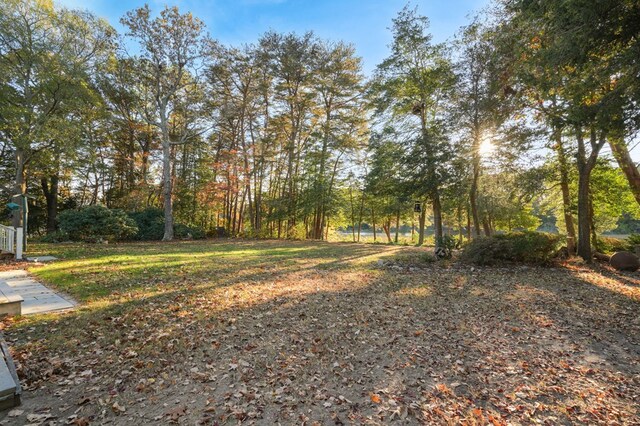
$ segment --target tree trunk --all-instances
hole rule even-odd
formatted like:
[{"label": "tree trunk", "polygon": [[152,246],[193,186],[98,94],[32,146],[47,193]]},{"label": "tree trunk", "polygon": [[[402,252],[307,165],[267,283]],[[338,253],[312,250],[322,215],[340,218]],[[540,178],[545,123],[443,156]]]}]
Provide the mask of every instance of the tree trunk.
[{"label": "tree trunk", "polygon": [[352,234],[352,238],[353,242],[356,242],[355,229],[355,212],[353,196],[353,189],[351,188],[349,189],[350,197],[350,202],[351,218]]},{"label": "tree trunk", "polygon": [[426,215],[426,211],[425,204],[421,203],[422,208],[421,211],[419,218],[419,233],[417,245],[420,246],[424,244],[425,230]]},{"label": "tree trunk", "polygon": [[412,217],[411,224],[411,241],[412,245],[414,243],[415,235],[415,217]]},{"label": "tree trunk", "polygon": [[[321,235],[324,234],[325,236],[325,240],[327,240],[328,232],[328,227],[329,219],[327,216],[327,203],[323,202],[322,206],[321,217]],[[335,179],[337,175],[338,167],[342,153],[335,159],[332,173],[327,190],[326,194],[331,194],[333,190]],[[327,227],[323,233],[322,231],[323,227]]]},{"label": "tree trunk", "polygon": [[41,180],[41,184],[46,201],[47,219],[47,234],[52,233],[56,231],[57,227],[58,192],[59,183],[59,179],[57,175],[52,175],[50,178],[50,185],[47,178],[43,177]]},{"label": "tree trunk", "polygon": [[624,173],[628,181],[631,190],[638,204],[640,204],[640,172],[631,157],[627,147],[622,137],[609,137],[608,142],[614,156],[619,166]]},{"label": "tree trunk", "polygon": [[172,191],[171,166],[171,146],[169,140],[164,140],[162,145],[163,149],[163,186],[164,208],[164,232],[163,241],[170,241],[174,239],[173,218]]},{"label": "tree trunk", "polygon": [[591,261],[592,256],[590,239],[591,233],[591,218],[589,205],[590,183],[590,171],[580,171],[578,185],[578,237],[577,252],[585,261]]},{"label": "tree trunk", "polygon": [[387,218],[386,222],[384,222],[382,226],[385,233],[387,237],[388,242],[391,243],[392,241],[391,235],[390,232],[390,224],[391,222],[389,218]]},{"label": "tree trunk", "polygon": [[583,136],[581,126],[576,127],[576,137],[578,144],[578,149],[577,162],[579,175],[578,186],[578,238],[577,251],[578,255],[588,262],[592,262],[591,237],[591,223],[592,219],[589,199],[590,195],[590,179],[591,173],[595,165],[600,150],[606,141],[606,136],[603,132],[597,141],[596,130],[592,126],[590,139],[591,153],[587,158],[585,147],[585,142]]},{"label": "tree trunk", "polygon": [[482,219],[482,224],[484,231],[486,237],[490,237],[492,235],[492,231],[490,222],[488,218],[486,217]]},{"label": "tree trunk", "polygon": [[595,223],[593,219],[594,216],[593,201],[592,193],[590,191],[589,196],[589,208],[590,228],[591,238],[593,250],[592,251],[596,253],[600,251],[600,248],[598,243],[597,234]]},{"label": "tree trunk", "polygon": [[324,126],[324,132],[322,142],[322,146],[319,171],[316,184],[319,192],[317,201],[316,202],[316,213],[313,226],[313,239],[322,239],[323,232],[324,212],[326,211],[325,196],[330,195],[325,193],[325,172],[327,157],[329,142],[329,132],[331,120],[331,107],[327,106],[325,113],[326,118]]},{"label": "tree trunk", "polygon": [[435,241],[435,247],[437,248],[441,246],[443,235],[442,210],[439,192],[436,190],[433,195],[433,205]]},{"label": "tree trunk", "polygon": [[237,223],[237,219],[238,203],[240,196],[238,192],[237,193],[238,189],[237,187],[235,188],[236,194],[234,197],[234,201],[231,207],[231,215],[230,213],[231,219],[231,236],[236,237],[237,235],[237,231],[236,227]]},{"label": "tree trunk", "polygon": [[569,183],[569,166],[566,159],[566,155],[562,141],[562,136],[559,130],[556,133],[556,151],[558,156],[558,160],[560,168],[560,183],[563,201],[563,211],[567,236],[567,247],[568,251],[572,256],[576,251],[576,235],[572,211],[571,210],[571,197]]},{"label": "tree trunk", "polygon": [[395,238],[394,240],[396,244],[398,243],[399,239],[399,235],[400,217],[400,210],[398,210],[396,214],[396,221]]},{"label": "tree trunk", "polygon": [[22,195],[26,195],[26,172],[25,167],[26,161],[24,149],[16,148],[15,153],[15,162],[16,166],[13,202],[20,205],[20,209],[14,210],[12,216],[12,226],[16,228],[22,226],[23,214],[23,204]]},{"label": "tree trunk", "polygon": [[324,237],[325,241],[328,241],[329,225],[329,219],[327,218],[326,222],[325,235]]},{"label": "tree trunk", "polygon": [[373,234],[374,242],[378,241],[377,240],[376,225],[375,216],[375,212],[373,207],[371,208],[372,220]]},{"label": "tree trunk", "polygon": [[474,142],[474,149],[472,161],[472,165],[473,171],[471,185],[469,195],[471,215],[473,220],[474,230],[475,237],[481,237],[480,225],[480,221],[478,212],[477,201],[478,184],[480,173],[480,156],[478,152],[479,146],[479,142]]},{"label": "tree trunk", "polygon": [[295,154],[295,133],[293,131],[288,152],[288,170],[287,174],[288,190],[285,196],[288,201],[287,212],[288,216],[287,221],[287,237],[291,237],[293,235],[296,224],[296,208],[297,210],[296,202],[294,170]]},{"label": "tree trunk", "polygon": [[464,239],[463,228],[463,224],[462,207],[459,203],[457,213],[458,230],[459,238],[459,245],[462,245]]},{"label": "tree trunk", "polygon": [[359,207],[358,225],[357,238],[357,242],[360,242],[361,229],[364,209],[364,203],[365,199],[364,190],[361,197],[360,209]]},{"label": "tree trunk", "polygon": [[150,151],[146,143],[142,149],[141,162],[141,174],[142,182],[143,184],[147,184],[148,180],[148,167],[149,163]]}]

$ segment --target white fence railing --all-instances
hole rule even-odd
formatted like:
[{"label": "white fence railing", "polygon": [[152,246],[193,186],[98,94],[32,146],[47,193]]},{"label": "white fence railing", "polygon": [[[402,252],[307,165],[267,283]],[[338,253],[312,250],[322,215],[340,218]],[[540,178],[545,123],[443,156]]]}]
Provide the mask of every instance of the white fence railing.
[{"label": "white fence railing", "polygon": [[23,251],[23,227],[16,228],[0,225],[0,251],[7,252],[15,254],[15,258],[19,260],[22,259]]}]

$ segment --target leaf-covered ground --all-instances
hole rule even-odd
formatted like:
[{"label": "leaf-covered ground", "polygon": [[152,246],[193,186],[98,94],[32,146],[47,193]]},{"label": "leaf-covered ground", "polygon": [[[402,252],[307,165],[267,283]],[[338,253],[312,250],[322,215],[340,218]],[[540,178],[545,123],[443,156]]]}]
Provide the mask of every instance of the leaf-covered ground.
[{"label": "leaf-covered ground", "polygon": [[32,273],[82,302],[81,308],[69,313],[5,321],[5,334],[12,347],[25,390],[23,406],[4,415],[3,424],[268,424],[573,424],[640,424],[640,274],[618,274],[604,267],[590,268],[577,263],[549,269],[513,266],[480,269],[454,263],[425,263],[418,249],[375,245],[237,241],[158,244],[40,246],[36,248],[63,258],[58,262],[30,269]]}]

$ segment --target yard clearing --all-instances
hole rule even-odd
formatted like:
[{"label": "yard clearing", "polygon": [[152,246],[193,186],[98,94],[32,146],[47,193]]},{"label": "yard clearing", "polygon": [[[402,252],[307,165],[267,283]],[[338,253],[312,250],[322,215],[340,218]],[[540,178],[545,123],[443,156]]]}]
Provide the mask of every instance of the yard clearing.
[{"label": "yard clearing", "polygon": [[[640,274],[620,274],[603,267],[572,264],[551,268],[522,267],[480,268],[454,263],[425,263],[422,249],[377,245],[242,240],[104,245],[41,245],[34,248],[62,259],[55,263],[30,267],[31,274],[82,303],[72,312],[6,320],[3,326],[25,388],[24,405],[4,416],[2,424],[220,424],[532,424],[569,424],[638,425],[640,418]],[[395,267],[379,267],[379,260],[395,260]]]}]

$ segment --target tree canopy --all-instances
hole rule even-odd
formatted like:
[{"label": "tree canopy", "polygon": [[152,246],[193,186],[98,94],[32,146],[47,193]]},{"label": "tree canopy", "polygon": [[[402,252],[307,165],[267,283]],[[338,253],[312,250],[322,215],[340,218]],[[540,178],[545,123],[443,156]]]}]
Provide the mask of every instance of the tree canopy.
[{"label": "tree canopy", "polygon": [[[328,239],[338,234],[357,241],[365,231],[393,243],[401,232],[416,231],[413,243],[441,245],[454,236],[460,241],[503,232],[539,229],[563,234],[568,249],[589,260],[597,248],[597,236],[637,217],[640,200],[640,177],[633,151],[638,138],[640,90],[640,5],[632,0],[562,1],[501,0],[473,18],[449,43],[434,43],[427,18],[408,5],[391,21],[389,55],[366,77],[355,47],[346,41],[321,39],[313,33],[266,32],[255,43],[227,47],[213,39],[199,18],[174,6],[155,11],[147,6],[127,12],[121,19],[124,35],[89,12],[63,8],[50,1],[1,0],[0,17],[0,194],[6,202],[28,195],[31,213],[30,235],[59,234],[58,212],[96,205],[125,210],[132,217],[158,217],[165,241],[186,234],[279,238]],[[15,212],[11,221],[18,227],[23,217]],[[143,213],[161,209],[161,217]]]}]

